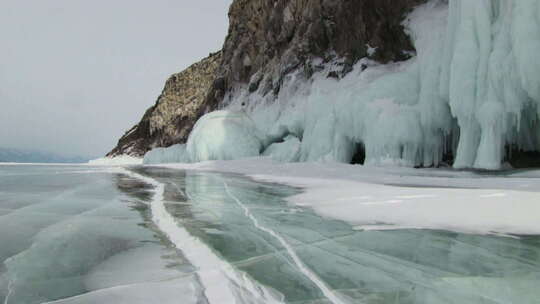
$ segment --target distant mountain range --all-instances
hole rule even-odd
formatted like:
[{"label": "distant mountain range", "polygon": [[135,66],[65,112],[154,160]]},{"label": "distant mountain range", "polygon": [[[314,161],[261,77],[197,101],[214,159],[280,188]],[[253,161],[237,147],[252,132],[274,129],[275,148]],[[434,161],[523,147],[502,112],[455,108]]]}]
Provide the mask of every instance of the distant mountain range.
[{"label": "distant mountain range", "polygon": [[49,152],[33,150],[27,150],[8,148],[4,148],[0,147],[0,162],[32,163],[86,163],[90,158],[86,158],[77,156],[66,156],[53,153]]}]

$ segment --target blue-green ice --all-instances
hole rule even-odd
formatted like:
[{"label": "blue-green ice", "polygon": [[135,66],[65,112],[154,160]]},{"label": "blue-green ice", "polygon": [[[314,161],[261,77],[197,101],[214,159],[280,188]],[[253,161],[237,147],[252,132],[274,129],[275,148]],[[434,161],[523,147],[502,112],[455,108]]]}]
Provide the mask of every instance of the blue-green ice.
[{"label": "blue-green ice", "polygon": [[[310,210],[287,203],[286,198],[302,190],[286,186],[256,182],[241,176],[143,167],[124,169],[98,168],[86,166],[0,166],[0,303],[151,303],[203,303],[219,301],[219,291],[228,291],[237,303],[261,303],[275,301],[289,303],[364,303],[372,304],[432,303],[538,303],[540,295],[540,236],[499,237],[430,230],[357,231],[348,223],[319,216]],[[153,204],[163,205],[168,217],[161,219],[151,212],[159,211]],[[215,276],[212,267],[218,268],[225,276]],[[186,241],[179,241],[175,229]],[[211,268],[203,265],[206,258]]]}]

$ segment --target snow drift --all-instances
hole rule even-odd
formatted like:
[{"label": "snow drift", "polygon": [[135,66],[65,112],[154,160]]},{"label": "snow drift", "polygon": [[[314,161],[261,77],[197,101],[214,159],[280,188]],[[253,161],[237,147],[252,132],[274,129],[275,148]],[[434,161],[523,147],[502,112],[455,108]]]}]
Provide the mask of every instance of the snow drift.
[{"label": "snow drift", "polygon": [[191,161],[218,159],[234,159],[258,155],[267,149],[276,150],[271,144],[281,142],[292,136],[300,140],[298,155],[291,157],[288,161],[334,161],[347,163],[357,159],[376,165],[387,164],[409,166],[439,166],[444,162],[451,163],[457,168],[499,169],[510,156],[512,151],[540,151],[540,61],[536,59],[540,51],[540,2],[534,0],[480,1],[458,0],[434,0],[415,9],[404,23],[417,50],[417,56],[405,62],[382,65],[365,58],[359,61],[352,72],[339,81],[328,77],[329,73],[339,68],[340,62],[325,65],[308,80],[300,73],[292,73],[285,77],[277,97],[259,92],[250,93],[248,88],[240,88],[226,96],[228,112],[220,111],[206,115],[198,122],[188,140],[187,151]]}]

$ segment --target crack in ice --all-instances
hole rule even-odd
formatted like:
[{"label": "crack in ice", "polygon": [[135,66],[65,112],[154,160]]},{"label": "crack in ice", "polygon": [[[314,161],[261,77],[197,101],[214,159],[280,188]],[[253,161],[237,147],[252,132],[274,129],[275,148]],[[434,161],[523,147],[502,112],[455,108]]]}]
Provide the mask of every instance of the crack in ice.
[{"label": "crack in ice", "polygon": [[306,266],[288,242],[280,235],[274,231],[261,225],[256,217],[251,213],[250,209],[235,196],[231,192],[226,182],[223,182],[226,193],[244,210],[245,216],[249,218],[257,229],[267,233],[277,239],[286,250],[300,271],[311,281],[317,286],[326,298],[335,304],[345,304],[345,302],[340,299],[313,271]]},{"label": "crack in ice", "polygon": [[9,299],[13,291],[12,284],[13,286],[13,281],[11,280],[9,280],[8,287],[8,292],[5,298],[4,303],[4,304],[8,304]]},{"label": "crack in ice", "polygon": [[[176,219],[166,209],[164,195],[166,185],[152,178],[128,170],[124,170],[127,174],[154,186],[154,196],[151,204],[152,220],[177,248],[181,250],[189,261],[199,269],[196,272],[203,286],[205,296],[209,303],[244,303],[245,298],[250,303],[282,303],[282,300],[277,298],[277,295],[271,290],[251,279],[247,274],[237,270],[229,263],[221,259],[203,242],[198,238],[191,235],[185,228],[178,226]],[[230,284],[223,284],[224,280]],[[244,292],[248,294],[241,294]]]}]

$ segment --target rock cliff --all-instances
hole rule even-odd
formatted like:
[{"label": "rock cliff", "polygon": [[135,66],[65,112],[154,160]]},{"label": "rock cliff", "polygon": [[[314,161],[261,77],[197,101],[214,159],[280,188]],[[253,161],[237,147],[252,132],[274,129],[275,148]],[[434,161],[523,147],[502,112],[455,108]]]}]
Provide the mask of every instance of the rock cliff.
[{"label": "rock cliff", "polygon": [[230,22],[229,32],[223,47],[223,59],[215,82],[208,97],[207,105],[213,106],[221,104],[225,95],[240,86],[248,83],[251,93],[261,88],[262,94],[278,94],[284,76],[299,69],[303,70],[308,79],[314,71],[323,68],[313,59],[322,59],[323,64],[340,58],[342,67],[340,72],[330,76],[339,78],[350,71],[353,65],[361,58],[367,57],[383,63],[408,59],[414,52],[414,48],[402,25],[403,20],[410,11],[425,0],[295,0],[235,0],[231,6],[229,14]]},{"label": "rock cliff", "polygon": [[416,51],[401,24],[409,11],[426,0],[234,0],[229,11],[230,26],[223,49],[180,73],[171,76],[156,104],[147,110],[140,123],[125,133],[117,145],[108,155],[113,156],[123,154],[140,156],[154,147],[164,147],[184,142],[197,119],[203,114],[226,105],[228,96],[240,87],[248,87],[249,92],[278,95],[284,75],[301,70],[306,78],[311,77],[312,73],[323,68],[325,63],[339,63],[341,69],[327,76],[339,78],[348,73],[359,59],[366,57],[384,63],[408,59]]},{"label": "rock cliff", "polygon": [[167,80],[164,89],[154,105],[147,110],[140,122],[129,130],[122,136],[117,145],[107,156],[115,156],[125,154],[136,156],[141,156],[154,147],[167,147],[173,144],[186,141],[190,131],[197,119],[201,116],[200,109],[215,78],[215,74],[221,61],[221,52],[217,52],[204,59],[181,72],[173,75]]}]

